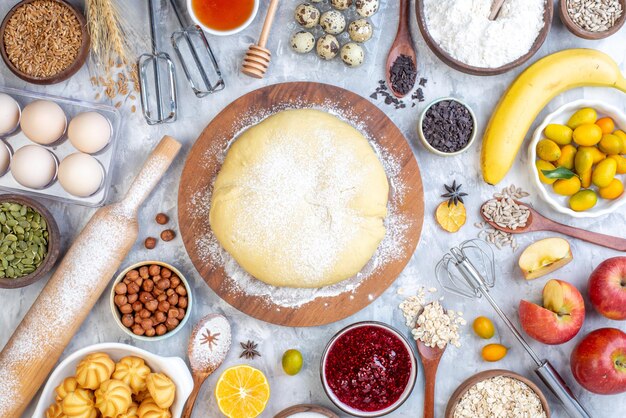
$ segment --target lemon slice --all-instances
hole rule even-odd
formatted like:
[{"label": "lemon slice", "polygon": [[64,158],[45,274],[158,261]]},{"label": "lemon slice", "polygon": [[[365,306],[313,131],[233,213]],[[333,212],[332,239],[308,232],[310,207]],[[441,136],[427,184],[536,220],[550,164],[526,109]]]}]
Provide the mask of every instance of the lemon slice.
[{"label": "lemon slice", "polygon": [[252,418],[256,417],[262,413],[266,406],[270,396],[270,388],[267,380],[264,374],[259,370],[246,365],[239,365],[227,369],[223,372],[218,381],[215,390],[215,395],[220,411],[229,418]]},{"label": "lemon slice", "polygon": [[449,205],[448,201],[444,201],[436,208],[436,220],[443,229],[449,232],[456,232],[466,223],[466,210],[464,204],[460,202]]}]

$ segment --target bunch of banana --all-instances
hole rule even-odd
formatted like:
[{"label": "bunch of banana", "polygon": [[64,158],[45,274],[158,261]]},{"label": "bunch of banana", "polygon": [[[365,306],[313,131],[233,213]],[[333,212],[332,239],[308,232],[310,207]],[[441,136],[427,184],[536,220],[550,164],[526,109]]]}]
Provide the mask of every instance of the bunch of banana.
[{"label": "bunch of banana", "polygon": [[626,93],[626,81],[616,63],[607,55],[594,49],[569,49],[552,54],[541,59],[523,71],[504,94],[497,105],[484,134],[481,156],[481,165],[484,181],[490,184],[496,184],[503,179],[512,165],[522,143],[533,122],[544,107],[557,95],[569,89],[584,86],[613,87]]}]

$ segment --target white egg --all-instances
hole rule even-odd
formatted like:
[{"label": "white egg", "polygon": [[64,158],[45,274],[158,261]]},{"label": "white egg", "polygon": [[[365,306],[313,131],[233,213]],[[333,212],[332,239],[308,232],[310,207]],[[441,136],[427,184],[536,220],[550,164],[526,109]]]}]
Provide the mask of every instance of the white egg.
[{"label": "white egg", "polygon": [[0,176],[4,175],[7,171],[9,168],[11,161],[11,152],[8,146],[5,142],[0,141]]},{"label": "white egg", "polygon": [[106,117],[97,112],[86,112],[76,115],[70,122],[68,128],[68,138],[71,144],[78,150],[85,153],[92,154],[99,152],[108,144],[111,138],[111,125]]},{"label": "white egg", "polygon": [[18,126],[20,119],[20,108],[18,103],[10,96],[8,94],[0,93],[0,135],[6,135],[12,133]]},{"label": "white egg", "polygon": [[55,177],[57,172],[57,162],[53,154],[45,148],[35,145],[27,145],[17,150],[13,156],[11,166],[11,172],[15,180],[23,186],[34,189],[42,189],[49,185]]},{"label": "white egg", "polygon": [[77,197],[87,197],[92,195],[98,191],[102,185],[104,176],[104,171],[102,166],[96,158],[84,153],[75,153],[68,156],[60,162],[58,176],[59,182],[65,191]]},{"label": "white egg", "polygon": [[20,124],[23,133],[32,141],[41,145],[49,145],[59,140],[64,133],[66,128],[67,122],[66,116],[60,106],[55,102],[44,100],[37,100],[29,104],[23,109]]}]

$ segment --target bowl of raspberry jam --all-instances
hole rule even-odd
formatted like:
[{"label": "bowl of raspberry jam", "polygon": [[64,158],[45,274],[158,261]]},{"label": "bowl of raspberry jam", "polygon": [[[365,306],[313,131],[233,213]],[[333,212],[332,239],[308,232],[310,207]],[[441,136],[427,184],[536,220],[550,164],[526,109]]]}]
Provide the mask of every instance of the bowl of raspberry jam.
[{"label": "bowl of raspberry jam", "polygon": [[410,344],[397,330],[381,322],[368,321],[353,324],[339,331],[328,343],[321,360],[321,379],[325,392],[333,403],[344,412],[357,417],[380,417],[388,414],[400,407],[412,392],[417,376],[417,362]]}]

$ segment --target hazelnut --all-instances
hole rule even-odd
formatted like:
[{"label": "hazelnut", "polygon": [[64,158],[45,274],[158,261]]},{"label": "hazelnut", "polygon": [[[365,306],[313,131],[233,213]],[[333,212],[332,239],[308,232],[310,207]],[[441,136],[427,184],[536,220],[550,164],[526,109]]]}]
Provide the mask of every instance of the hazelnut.
[{"label": "hazelnut", "polygon": [[147,292],[149,292],[153,290],[154,286],[154,282],[150,279],[146,279],[143,283],[142,285],[142,289]]},{"label": "hazelnut", "polygon": [[177,318],[178,316],[178,309],[176,308],[170,308],[167,313],[168,318]]},{"label": "hazelnut", "polygon": [[176,328],[179,324],[179,320],[176,318],[168,318],[165,323],[166,328],[170,331],[171,331]]},{"label": "hazelnut", "polygon": [[163,278],[156,283],[157,288],[158,288],[161,290],[165,290],[170,288],[170,280]]},{"label": "hazelnut", "polygon": [[142,326],[138,325],[140,324],[135,324],[132,328],[132,330],[135,335],[140,335],[138,336],[144,335],[145,331]]},{"label": "hazelnut", "polygon": [[149,329],[153,327],[153,323],[151,319],[147,318],[141,322],[141,327],[145,330]]},{"label": "hazelnut", "polygon": [[160,213],[156,215],[155,220],[158,224],[163,225],[167,224],[169,221],[169,216],[163,213]]},{"label": "hazelnut", "polygon": [[181,322],[185,315],[185,310],[181,308],[178,309],[179,315],[178,313],[177,319]]},{"label": "hazelnut", "polygon": [[143,319],[137,312],[134,317],[134,321],[136,324],[140,324]]},{"label": "hazelnut", "polygon": [[152,328],[148,328],[150,329],[145,330],[145,336],[149,337],[153,337],[156,333],[155,329],[151,327]]},{"label": "hazelnut", "polygon": [[139,294],[139,300],[143,303],[145,303],[149,301],[154,299],[154,297],[151,293],[147,292],[144,291]]},{"label": "hazelnut", "polygon": [[140,266],[139,273],[140,277],[144,278],[145,279],[150,277],[149,272],[148,266],[142,266],[141,268]]},{"label": "hazelnut", "polygon": [[166,293],[168,297],[174,294],[175,294],[175,290],[170,288],[171,289],[166,290]]},{"label": "hazelnut", "polygon": [[157,287],[155,287],[152,292],[152,294],[156,297],[160,296],[161,295],[165,292]]},{"label": "hazelnut", "polygon": [[131,282],[131,283],[127,285],[127,290],[128,294],[135,294],[139,292],[140,288],[138,284],[134,282]]},{"label": "hazelnut", "polygon": [[137,270],[130,270],[126,275],[126,277],[133,281],[137,279],[139,276],[139,274]]},{"label": "hazelnut", "polygon": [[157,242],[156,238],[152,237],[147,237],[144,242],[144,244],[145,248],[150,250],[155,248],[157,243]]},{"label": "hazelnut", "polygon": [[145,308],[138,312],[139,316],[143,319],[149,318],[151,316],[151,312]]},{"label": "hazelnut", "polygon": [[158,302],[162,302],[166,300],[167,300],[167,295],[163,293],[157,296],[157,300]]},{"label": "hazelnut", "polygon": [[132,294],[127,295],[128,303],[132,304],[133,303],[138,300],[138,294],[136,293]]},{"label": "hazelnut", "polygon": [[122,281],[123,283],[127,285],[131,283],[132,281],[126,277],[124,277]]},{"label": "hazelnut", "polygon": [[188,304],[188,298],[186,297],[180,297],[178,303],[178,307],[185,309],[187,308]]},{"label": "hazelnut", "polygon": [[133,282],[135,283],[139,286],[141,287],[143,283],[143,281],[146,279],[139,277]]},{"label": "hazelnut", "polygon": [[161,269],[159,265],[150,265],[148,270],[151,277],[152,276],[156,276],[160,274],[160,271]]},{"label": "hazelnut", "polygon": [[133,311],[138,312],[142,310],[143,308],[143,303],[139,302],[141,301],[137,301],[133,303],[132,306]]},{"label": "hazelnut", "polygon": [[166,312],[158,311],[157,311],[154,316],[154,318],[155,322],[159,324],[165,322],[167,318],[167,315],[164,313]]},{"label": "hazelnut", "polygon": [[168,229],[161,232],[160,237],[163,241],[167,242],[172,240],[174,239],[176,235],[174,231],[170,229]]},{"label": "hazelnut", "polygon": [[169,303],[171,305],[175,306],[179,304],[179,296],[175,293],[174,293],[168,297],[167,300]]},{"label": "hazelnut", "polygon": [[171,287],[175,289],[177,287],[181,284],[181,281],[179,277],[175,275],[173,275],[170,280],[171,284]]},{"label": "hazelnut", "polygon": [[156,334],[159,336],[164,335],[167,331],[167,327],[163,324],[159,324],[156,328]]},{"label": "hazelnut", "polygon": [[152,300],[145,303],[145,307],[148,311],[153,312],[158,309],[159,303],[157,300]]},{"label": "hazelnut", "polygon": [[167,301],[163,301],[158,303],[158,310],[161,312],[168,312],[168,311],[170,308],[170,303]]},{"label": "hazelnut", "polygon": [[115,305],[119,307],[128,304],[128,301],[126,296],[121,294],[117,294],[119,295],[115,295],[114,300]]},{"label": "hazelnut", "polygon": [[178,285],[175,290],[178,295],[182,296],[186,296],[187,294],[186,288],[181,284],[182,285]]},{"label": "hazelnut", "polygon": [[162,268],[160,273],[161,277],[165,279],[169,279],[172,275],[172,271],[167,268],[163,267],[165,268]]},{"label": "hazelnut", "polygon": [[128,328],[131,328],[134,324],[135,323],[134,320],[133,315],[129,314],[126,314],[122,316],[121,321],[124,326]]},{"label": "hazelnut", "polygon": [[130,304],[126,304],[121,306],[120,305],[119,309],[122,314],[130,314],[132,311],[133,313],[133,308]]},{"label": "hazelnut", "polygon": [[126,283],[121,282],[117,284],[116,285],[114,289],[114,290],[117,295],[122,295],[127,293],[127,287]]}]

